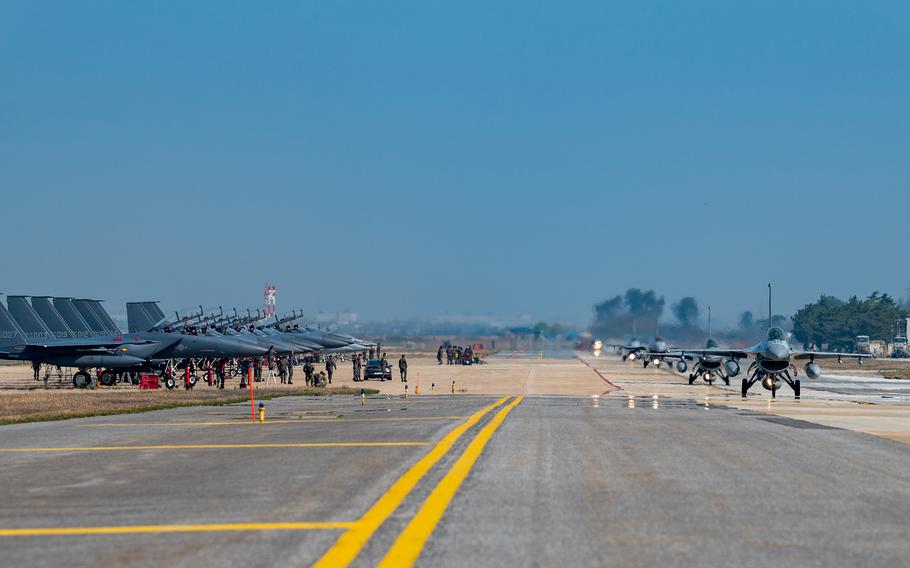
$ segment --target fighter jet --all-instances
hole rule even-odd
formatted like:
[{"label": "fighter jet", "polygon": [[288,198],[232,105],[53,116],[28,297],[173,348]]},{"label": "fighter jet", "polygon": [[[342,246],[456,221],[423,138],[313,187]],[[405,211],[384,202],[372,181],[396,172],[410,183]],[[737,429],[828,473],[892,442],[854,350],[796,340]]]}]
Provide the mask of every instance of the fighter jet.
[{"label": "fighter jet", "polygon": [[358,339],[352,336],[332,331],[326,331],[318,330],[307,327],[302,328],[297,324],[291,325],[291,322],[303,318],[303,313],[298,314],[296,310],[281,319],[276,316],[276,321],[268,325],[276,330],[285,325],[284,332],[322,346],[322,351],[331,352],[356,352],[369,350],[369,346],[376,344]]},{"label": "fighter jet", "polygon": [[628,360],[633,361],[637,359],[641,360],[644,368],[652,364],[659,367],[662,362],[662,357],[670,351],[669,346],[663,338],[658,335],[650,345],[645,345],[634,338],[629,344],[606,344],[610,347],[613,347],[622,354],[622,361]]},{"label": "fighter jet", "polygon": [[634,361],[638,356],[639,353],[647,351],[647,347],[638,340],[633,338],[628,344],[604,344],[605,347],[610,347],[620,353],[623,361],[630,360]]},{"label": "fighter jet", "polygon": [[[81,386],[88,385],[89,377],[85,369],[92,368],[103,368],[122,369],[142,366],[146,364],[149,353],[157,351],[163,347],[152,338],[95,337],[87,338],[69,338],[61,339],[50,336],[35,338],[35,332],[26,332],[0,302],[0,359],[27,361],[81,369],[74,376],[74,384]],[[36,320],[27,323],[38,325],[43,322],[36,315]]]},{"label": "fighter jet", "polygon": [[[726,385],[730,385],[730,377],[734,377],[740,373],[740,366],[735,360],[713,355],[699,356],[688,354],[683,350],[662,354],[665,361],[676,360],[675,367],[680,374],[686,373],[688,369],[687,361],[695,361],[694,367],[688,378],[690,385],[700,378],[710,385],[718,378],[724,381]],[[711,308],[708,307],[708,337],[703,348],[709,350],[718,348],[718,343],[711,335]]]},{"label": "fighter jet", "polygon": [[681,353],[703,357],[714,357],[727,358],[738,367],[738,361],[750,357],[754,358],[749,369],[750,377],[742,379],[741,395],[746,398],[749,389],[758,381],[765,389],[771,391],[772,398],[776,398],[776,393],[785,381],[793,391],[796,399],[800,398],[800,382],[797,370],[792,360],[807,360],[804,370],[807,377],[814,380],[821,376],[822,371],[815,359],[835,358],[840,362],[846,357],[856,358],[861,364],[862,359],[873,357],[867,354],[833,352],[803,351],[794,349],[789,345],[784,330],[779,327],[771,326],[771,283],[768,287],[769,291],[769,327],[765,339],[750,348],[742,350],[708,349],[680,351]]}]

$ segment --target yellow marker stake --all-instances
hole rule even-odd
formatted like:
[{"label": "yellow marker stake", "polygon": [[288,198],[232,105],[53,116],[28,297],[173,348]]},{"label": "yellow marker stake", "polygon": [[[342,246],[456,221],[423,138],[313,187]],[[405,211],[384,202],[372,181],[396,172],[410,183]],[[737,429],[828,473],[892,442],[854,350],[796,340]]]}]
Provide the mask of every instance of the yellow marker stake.
[{"label": "yellow marker stake", "polygon": [[263,403],[260,403],[258,409],[258,416],[260,424],[265,422],[266,412],[265,408]]},{"label": "yellow marker stake", "polygon": [[452,382],[451,390],[451,394],[454,395],[455,393],[455,381]]}]

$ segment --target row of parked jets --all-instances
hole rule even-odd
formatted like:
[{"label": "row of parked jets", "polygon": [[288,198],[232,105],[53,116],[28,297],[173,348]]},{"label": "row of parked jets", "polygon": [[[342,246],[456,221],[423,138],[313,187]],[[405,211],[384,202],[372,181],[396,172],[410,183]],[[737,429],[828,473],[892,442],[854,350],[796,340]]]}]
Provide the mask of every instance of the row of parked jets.
[{"label": "row of parked jets", "polygon": [[[840,364],[844,358],[856,358],[861,365],[863,359],[873,357],[868,354],[799,350],[791,346],[783,329],[776,326],[770,326],[764,339],[755,345],[745,349],[723,349],[711,336],[709,323],[709,336],[703,347],[689,348],[670,347],[665,341],[658,337],[649,346],[635,340],[627,344],[605,344],[621,352],[623,360],[640,360],[645,368],[652,364],[658,366],[663,362],[675,364],[676,371],[684,375],[693,364],[688,380],[690,385],[700,379],[709,385],[718,379],[729,385],[730,379],[740,375],[743,361],[750,361],[746,377],[742,378],[741,393],[744,398],[754,384],[759,383],[774,397],[785,382],[793,391],[795,398],[800,398],[801,383],[795,361],[805,362],[803,370],[808,378],[813,380],[821,377],[822,371],[816,360],[836,359]],[[771,284],[769,284],[769,322],[771,322]]]},{"label": "row of parked jets", "polygon": [[245,315],[217,313],[206,314],[202,311],[186,316],[166,317],[155,302],[131,302],[127,304],[128,333],[122,332],[98,300],[37,296],[7,296],[7,307],[0,302],[0,359],[24,361],[77,369],[73,376],[74,386],[85,387],[91,383],[90,369],[98,369],[100,382],[106,385],[114,384],[119,376],[129,373],[155,372],[171,377],[186,369],[200,369],[218,360],[312,353],[349,353],[366,351],[374,344],[342,333],[301,327],[293,323],[304,316],[295,312],[283,318],[265,318],[258,312]]}]

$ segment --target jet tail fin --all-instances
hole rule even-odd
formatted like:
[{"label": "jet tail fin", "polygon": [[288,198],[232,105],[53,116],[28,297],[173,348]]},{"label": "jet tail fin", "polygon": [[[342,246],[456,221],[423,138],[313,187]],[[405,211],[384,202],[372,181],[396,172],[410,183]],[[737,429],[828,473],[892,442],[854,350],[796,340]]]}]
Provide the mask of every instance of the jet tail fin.
[{"label": "jet tail fin", "polygon": [[160,322],[166,318],[165,314],[159,307],[157,302],[153,301],[140,302],[146,311],[152,318],[156,320],[156,324]]},{"label": "jet tail fin", "polygon": [[56,337],[37,314],[24,296],[8,296],[7,301],[8,311],[18,325],[18,327],[26,333],[26,337],[36,339],[50,339]]},{"label": "jet tail fin", "polygon": [[26,342],[26,336],[24,332],[15,321],[7,308],[0,302],[0,355],[4,352],[6,347],[22,344]]},{"label": "jet tail fin", "polygon": [[132,333],[142,332],[152,330],[160,320],[154,318],[148,311],[146,307],[147,302],[128,302],[126,305],[127,309],[128,331]]}]

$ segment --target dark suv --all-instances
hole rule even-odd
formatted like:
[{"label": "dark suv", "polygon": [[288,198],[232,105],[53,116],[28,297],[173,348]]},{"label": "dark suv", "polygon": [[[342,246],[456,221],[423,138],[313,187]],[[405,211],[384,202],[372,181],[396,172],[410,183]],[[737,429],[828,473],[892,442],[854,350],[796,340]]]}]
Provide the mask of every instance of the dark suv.
[{"label": "dark suv", "polygon": [[379,359],[371,359],[367,361],[364,373],[364,380],[379,378],[382,381],[392,379],[392,370],[391,366],[387,361]]}]

